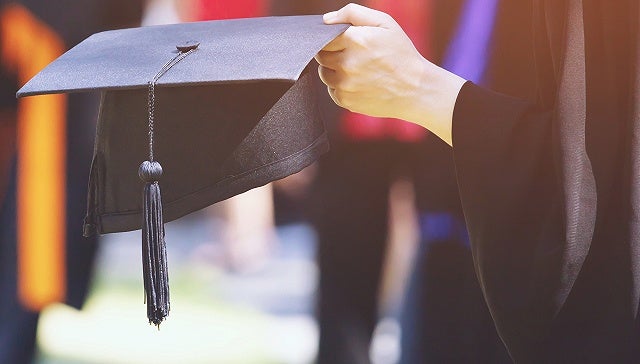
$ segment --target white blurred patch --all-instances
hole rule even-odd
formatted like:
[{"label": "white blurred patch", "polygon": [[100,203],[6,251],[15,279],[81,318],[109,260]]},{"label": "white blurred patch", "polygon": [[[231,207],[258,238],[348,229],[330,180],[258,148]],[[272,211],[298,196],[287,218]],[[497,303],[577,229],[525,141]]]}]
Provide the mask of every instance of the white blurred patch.
[{"label": "white blurred patch", "polygon": [[378,323],[374,332],[372,342],[370,348],[370,359],[373,364],[395,364],[399,362],[401,351],[400,345],[401,335],[401,328],[397,320],[390,318],[384,318]]}]

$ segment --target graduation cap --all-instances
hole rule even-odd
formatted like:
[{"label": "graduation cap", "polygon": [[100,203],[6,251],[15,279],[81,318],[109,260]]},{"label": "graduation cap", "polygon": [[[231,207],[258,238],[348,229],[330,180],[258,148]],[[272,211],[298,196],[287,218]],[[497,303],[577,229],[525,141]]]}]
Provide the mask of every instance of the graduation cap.
[{"label": "graduation cap", "polygon": [[96,90],[102,91],[93,159],[89,181],[88,205],[84,228],[85,235],[142,229],[143,251],[143,273],[149,322],[158,326],[169,313],[169,293],[163,224],[222,200],[300,171],[329,148],[322,121],[318,116],[309,64],[317,52],[346,29],[348,25],[324,25],[321,16],[291,16],[199,22],[108,31],[92,35],[50,64],[20,89],[17,96]]}]

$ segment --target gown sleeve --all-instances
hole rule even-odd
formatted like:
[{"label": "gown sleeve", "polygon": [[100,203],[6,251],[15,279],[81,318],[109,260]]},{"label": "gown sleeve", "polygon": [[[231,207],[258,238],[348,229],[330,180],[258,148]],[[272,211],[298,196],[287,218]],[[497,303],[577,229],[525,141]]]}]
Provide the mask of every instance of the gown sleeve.
[{"label": "gown sleeve", "polygon": [[562,191],[556,159],[556,146],[551,112],[540,109],[533,103],[492,92],[467,81],[461,90],[456,103],[453,119],[453,150],[459,189],[472,247],[475,269],[487,303],[499,333],[513,358],[532,358],[550,323],[562,304],[560,290],[564,289],[562,283],[563,236]]}]

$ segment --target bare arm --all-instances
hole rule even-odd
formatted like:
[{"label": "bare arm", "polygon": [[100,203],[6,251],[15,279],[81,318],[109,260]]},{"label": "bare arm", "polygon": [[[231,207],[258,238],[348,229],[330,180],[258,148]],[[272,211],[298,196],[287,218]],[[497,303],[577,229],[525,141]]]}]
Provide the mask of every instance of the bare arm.
[{"label": "bare arm", "polygon": [[323,49],[316,57],[320,65],[319,70],[320,77],[327,86],[331,97],[338,105],[355,112],[374,116],[398,118],[423,126],[452,146],[452,116],[458,93],[466,80],[426,60],[416,49],[405,33],[392,17],[384,13],[355,4],[350,4],[337,11],[325,14],[324,19],[326,24],[349,23],[354,25]]}]

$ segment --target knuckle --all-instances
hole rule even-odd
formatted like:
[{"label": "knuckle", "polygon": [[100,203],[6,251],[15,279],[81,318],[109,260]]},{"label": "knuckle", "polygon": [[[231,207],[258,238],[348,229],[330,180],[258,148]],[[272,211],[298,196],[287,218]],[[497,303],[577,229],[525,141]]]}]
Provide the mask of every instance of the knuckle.
[{"label": "knuckle", "polygon": [[355,3],[351,2],[352,3],[348,3],[344,8],[345,11],[349,12],[353,12],[357,7],[357,5]]},{"label": "knuckle", "polygon": [[324,67],[320,66],[319,69],[319,76],[322,82],[329,86],[333,86],[330,78],[328,73],[329,71]]},{"label": "knuckle", "polygon": [[389,22],[391,22],[397,24],[397,22],[393,16],[388,13],[384,12],[382,12],[382,16]]},{"label": "knuckle", "polygon": [[349,59],[346,59],[341,63],[340,67],[342,71],[346,74],[351,74],[355,73],[358,69],[357,62],[353,60]]},{"label": "knuckle", "polygon": [[342,100],[342,107],[350,111],[355,112],[356,110],[354,103],[352,99],[348,97],[344,97]]},{"label": "knuckle", "polygon": [[328,90],[331,98],[337,106],[343,107],[341,100],[337,92],[337,90],[330,88]]},{"label": "knuckle", "polygon": [[338,77],[335,83],[334,88],[339,91],[344,92],[349,92],[353,90],[353,82],[351,78],[343,75],[339,76],[341,77]]},{"label": "knuckle", "polygon": [[344,14],[350,17],[355,16],[360,10],[361,6],[357,4],[352,2],[343,7]]},{"label": "knuckle", "polygon": [[318,74],[321,81],[326,84],[326,83],[323,77],[323,66],[319,65],[318,68]]},{"label": "knuckle", "polygon": [[360,48],[364,48],[366,49],[371,48],[372,37],[368,31],[358,28],[351,27],[347,30],[353,29],[347,36],[349,40],[352,44],[356,45]]},{"label": "knuckle", "polygon": [[335,97],[339,100],[339,105],[345,108],[347,108],[350,103],[349,99],[348,94],[343,91],[337,88],[334,92]]}]

